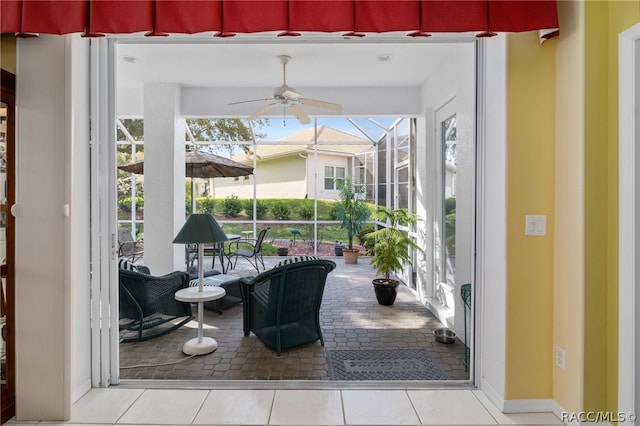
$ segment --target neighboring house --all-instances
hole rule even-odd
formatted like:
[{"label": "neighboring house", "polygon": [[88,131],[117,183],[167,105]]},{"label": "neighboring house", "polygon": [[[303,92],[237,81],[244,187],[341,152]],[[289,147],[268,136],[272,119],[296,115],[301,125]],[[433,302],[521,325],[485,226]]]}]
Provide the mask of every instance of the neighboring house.
[{"label": "neighboring house", "polygon": [[[257,145],[255,153],[257,157],[255,172],[256,190],[257,198],[281,198],[283,193],[283,185],[286,185],[286,192],[290,198],[339,199],[337,183],[347,175],[355,175],[359,184],[364,178],[368,183],[372,182],[371,172],[364,172],[363,154],[373,150],[372,144],[367,140],[327,126],[319,126],[317,130],[317,145],[314,149],[314,128],[307,129],[269,144]],[[212,195],[218,198],[225,198],[234,195],[240,198],[253,198],[253,178],[249,176],[234,178],[216,178],[213,182]],[[254,158],[241,154],[234,157],[235,161],[252,164]],[[314,156],[317,155],[317,171],[314,165]]]}]

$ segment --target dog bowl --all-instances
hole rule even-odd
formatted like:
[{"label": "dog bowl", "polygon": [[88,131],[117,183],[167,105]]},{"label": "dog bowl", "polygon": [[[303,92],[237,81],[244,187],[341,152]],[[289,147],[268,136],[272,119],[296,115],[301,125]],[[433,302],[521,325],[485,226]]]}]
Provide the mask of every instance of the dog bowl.
[{"label": "dog bowl", "polygon": [[433,331],[434,337],[435,335],[435,340],[441,343],[450,344],[455,342],[455,338],[456,336],[455,332],[445,328],[440,328]]}]

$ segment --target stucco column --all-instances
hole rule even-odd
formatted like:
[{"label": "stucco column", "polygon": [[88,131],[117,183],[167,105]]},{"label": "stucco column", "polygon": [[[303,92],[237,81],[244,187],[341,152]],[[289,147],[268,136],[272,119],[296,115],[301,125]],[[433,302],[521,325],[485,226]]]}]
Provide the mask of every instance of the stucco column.
[{"label": "stucco column", "polygon": [[184,245],[172,244],[173,239],[184,223],[185,219],[185,120],[180,117],[180,88],[177,84],[161,83],[145,84],[144,91],[144,202],[144,238],[145,244],[144,262],[155,276],[175,270],[184,270]]}]

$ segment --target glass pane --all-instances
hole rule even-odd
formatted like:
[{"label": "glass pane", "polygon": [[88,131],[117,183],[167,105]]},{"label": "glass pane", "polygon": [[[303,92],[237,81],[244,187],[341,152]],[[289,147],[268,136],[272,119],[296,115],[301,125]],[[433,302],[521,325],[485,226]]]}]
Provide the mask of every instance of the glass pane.
[{"label": "glass pane", "polygon": [[456,214],[456,196],[455,192],[456,184],[456,153],[457,129],[456,116],[454,115],[447,119],[442,123],[443,147],[443,198],[443,229],[444,251],[444,268],[445,282],[454,285],[455,281]]},{"label": "glass pane", "polygon": [[398,203],[397,208],[405,209],[409,209],[409,168],[405,166],[399,169],[398,170]]}]

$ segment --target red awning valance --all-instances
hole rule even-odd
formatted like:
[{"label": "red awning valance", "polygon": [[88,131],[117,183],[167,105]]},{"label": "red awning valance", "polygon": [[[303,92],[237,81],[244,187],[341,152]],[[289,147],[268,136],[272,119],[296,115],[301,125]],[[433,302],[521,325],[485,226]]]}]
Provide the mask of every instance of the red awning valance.
[{"label": "red awning valance", "polygon": [[39,33],[54,34],[79,33],[89,36],[145,32],[149,35],[165,35],[169,33],[189,34],[212,31],[219,36],[280,30],[281,35],[294,35],[298,32],[344,32],[357,35],[405,30],[413,35],[447,32],[478,32],[485,35],[497,32],[516,32],[558,28],[556,0],[0,0],[0,33],[35,34]]}]

